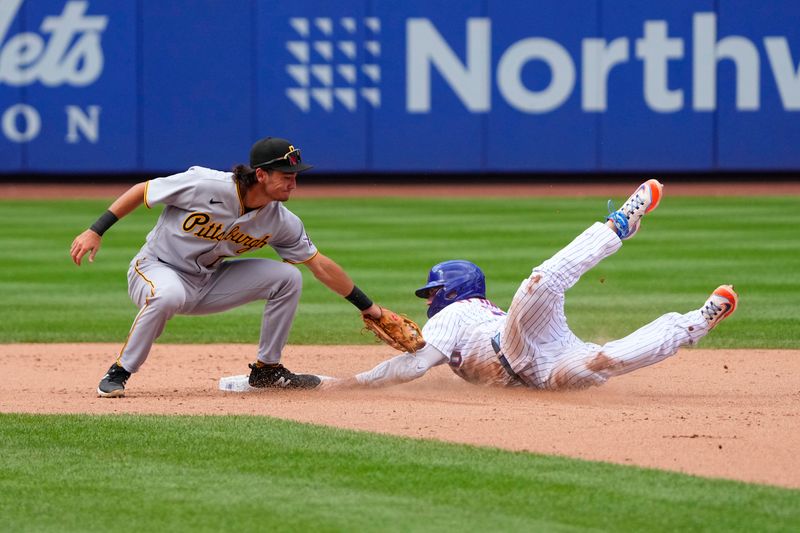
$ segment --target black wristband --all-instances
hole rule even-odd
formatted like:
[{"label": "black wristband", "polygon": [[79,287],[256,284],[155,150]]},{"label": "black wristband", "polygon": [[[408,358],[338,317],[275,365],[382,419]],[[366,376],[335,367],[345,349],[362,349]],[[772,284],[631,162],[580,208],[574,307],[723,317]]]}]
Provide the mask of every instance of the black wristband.
[{"label": "black wristband", "polygon": [[107,209],[89,229],[95,232],[99,235],[102,236],[112,225],[118,221],[118,217],[114,213]]},{"label": "black wristband", "polygon": [[360,311],[364,311],[373,305],[373,301],[356,286],[355,285],[350,294],[345,297],[348,301],[358,308]]}]

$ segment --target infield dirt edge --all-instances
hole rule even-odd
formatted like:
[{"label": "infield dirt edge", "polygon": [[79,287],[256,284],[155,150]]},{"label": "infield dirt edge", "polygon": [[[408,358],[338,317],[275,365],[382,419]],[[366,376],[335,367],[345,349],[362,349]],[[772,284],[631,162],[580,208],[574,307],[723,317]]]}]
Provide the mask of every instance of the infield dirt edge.
[{"label": "infield dirt edge", "polygon": [[[796,488],[800,488],[795,451],[800,445],[797,406],[800,390],[795,376],[800,375],[800,352],[789,350],[684,350],[665,362],[612,380],[604,386],[581,391],[555,392],[479,387],[463,382],[445,367],[436,368],[417,382],[382,390],[232,393],[218,391],[217,382],[221,376],[245,373],[255,347],[250,345],[157,345],[141,372],[131,378],[125,399],[97,399],[94,388],[120,346],[113,344],[0,344],[0,412],[51,413],[205,415],[263,415],[357,430],[588,459]],[[394,353],[381,346],[291,346],[287,347],[283,361],[290,369],[343,377],[368,368]]]}]

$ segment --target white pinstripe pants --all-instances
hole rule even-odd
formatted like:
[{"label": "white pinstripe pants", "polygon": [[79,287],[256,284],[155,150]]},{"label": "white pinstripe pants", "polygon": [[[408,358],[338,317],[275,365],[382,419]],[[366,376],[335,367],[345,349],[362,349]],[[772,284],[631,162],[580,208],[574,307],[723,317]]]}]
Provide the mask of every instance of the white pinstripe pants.
[{"label": "white pinstripe pants", "polygon": [[511,304],[501,342],[501,348],[514,371],[531,387],[547,389],[578,388],[602,384],[610,377],[623,374],[658,362],[674,354],[682,345],[693,344],[708,333],[708,325],[698,309],[685,314],[668,313],[621,339],[610,342],[602,346],[581,341],[569,329],[564,311],[564,293],[578,281],[582,275],[621,247],[622,241],[604,224],[598,222],[587,229],[562,250],[533,270],[531,276],[522,282]]}]

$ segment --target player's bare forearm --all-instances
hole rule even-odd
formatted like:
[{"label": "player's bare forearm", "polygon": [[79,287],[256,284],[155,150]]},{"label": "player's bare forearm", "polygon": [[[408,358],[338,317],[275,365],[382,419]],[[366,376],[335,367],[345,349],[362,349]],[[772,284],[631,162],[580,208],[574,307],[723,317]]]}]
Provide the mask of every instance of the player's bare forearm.
[{"label": "player's bare forearm", "polygon": [[[92,229],[87,229],[80,234],[73,240],[70,251],[71,258],[76,265],[80,266],[83,257],[89,252],[89,262],[93,262],[101,244],[102,236]],[[146,181],[133,186],[117,198],[111,205],[108,210],[112,213],[117,220],[125,216],[131,212],[144,202],[144,194],[146,186]],[[114,220],[112,216],[112,224]]]},{"label": "player's bare forearm", "polygon": [[318,253],[315,257],[305,263],[315,277],[321,282],[333,291],[342,296],[347,296],[353,289],[354,283],[344,270],[334,261],[321,253]]},{"label": "player's bare forearm", "polygon": [[[344,297],[348,296],[352,291],[354,287],[354,283],[344,269],[331,259],[319,252],[314,258],[305,263],[314,276],[321,282],[333,291]],[[381,308],[376,304],[374,304],[361,312],[377,318],[381,316]]]},{"label": "player's bare forearm", "polygon": [[112,203],[109,209],[119,220],[134,210],[144,202],[144,194],[146,186],[146,182],[142,182],[136,184],[121,195]]}]

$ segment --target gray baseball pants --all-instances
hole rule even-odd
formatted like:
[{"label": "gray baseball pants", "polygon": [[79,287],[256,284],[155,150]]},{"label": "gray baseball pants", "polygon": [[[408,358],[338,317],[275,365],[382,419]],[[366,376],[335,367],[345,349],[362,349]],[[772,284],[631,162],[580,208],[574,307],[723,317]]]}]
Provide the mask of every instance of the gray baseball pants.
[{"label": "gray baseball pants", "polygon": [[132,262],[128,274],[129,296],[139,308],[126,342],[120,353],[119,363],[129,372],[136,372],[146,360],[154,342],[162,333],[168,320],[177,314],[200,315],[222,312],[256,300],[265,300],[257,358],[264,363],[278,363],[287,340],[302,291],[302,277],[296,266],[268,259],[244,259],[224,261],[214,273],[196,275],[180,272],[169,265],[150,257],[137,256]]}]

